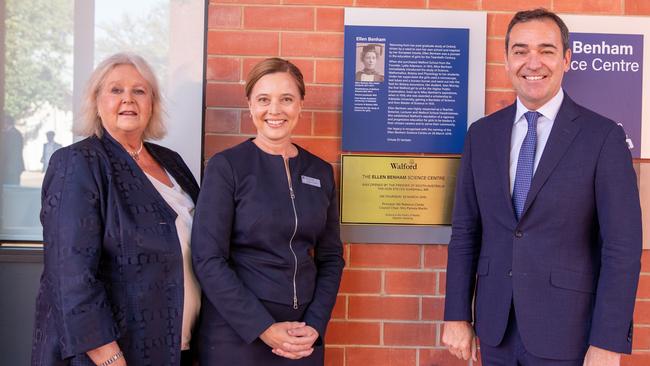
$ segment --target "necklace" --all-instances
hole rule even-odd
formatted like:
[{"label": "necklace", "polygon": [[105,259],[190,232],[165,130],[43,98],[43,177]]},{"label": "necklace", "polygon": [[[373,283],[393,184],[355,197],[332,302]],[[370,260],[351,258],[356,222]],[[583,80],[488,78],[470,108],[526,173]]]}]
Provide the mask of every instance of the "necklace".
[{"label": "necklace", "polygon": [[143,143],[141,140],[141,144],[138,150],[136,151],[131,151],[127,150],[127,151],[132,158],[137,161],[139,160],[139,155],[143,148]]}]

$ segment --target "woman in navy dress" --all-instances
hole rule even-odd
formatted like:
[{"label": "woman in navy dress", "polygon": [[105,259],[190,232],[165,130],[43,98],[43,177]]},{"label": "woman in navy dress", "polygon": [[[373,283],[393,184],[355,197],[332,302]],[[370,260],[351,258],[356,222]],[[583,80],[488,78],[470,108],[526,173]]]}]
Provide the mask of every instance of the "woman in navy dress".
[{"label": "woman in navy dress", "polygon": [[283,59],[273,58],[261,62],[251,70],[246,87],[250,113],[257,130],[256,137],[213,156],[207,165],[194,223],[192,241],[194,268],[203,289],[203,304],[198,330],[200,365],[322,365],[325,330],[335,303],[344,263],[339,231],[338,204],[331,165],[291,142],[291,132],[298,122],[303,103],[305,88],[302,75],[296,66]]},{"label": "woman in navy dress", "polygon": [[139,56],[123,53],[113,55],[98,65],[91,76],[85,100],[84,118],[79,132],[87,138],[53,153],[43,184],[41,217],[44,233],[44,269],[37,301],[32,356],[32,366],[86,365],[119,366],[166,366],[191,365],[190,342],[192,327],[199,312],[200,289],[192,272],[189,242],[195,201],[198,195],[198,185],[178,153],[144,140],[163,138],[165,131],[162,118],[160,93],[156,79],[147,63]]}]

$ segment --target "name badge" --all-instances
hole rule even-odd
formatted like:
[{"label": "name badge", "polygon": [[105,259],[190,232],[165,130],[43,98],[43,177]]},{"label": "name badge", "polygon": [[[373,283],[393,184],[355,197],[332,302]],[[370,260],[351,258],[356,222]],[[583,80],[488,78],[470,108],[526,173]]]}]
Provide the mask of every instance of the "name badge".
[{"label": "name badge", "polygon": [[310,177],[303,175],[301,177],[303,185],[304,184],[305,184],[321,188],[320,180],[315,178]]}]

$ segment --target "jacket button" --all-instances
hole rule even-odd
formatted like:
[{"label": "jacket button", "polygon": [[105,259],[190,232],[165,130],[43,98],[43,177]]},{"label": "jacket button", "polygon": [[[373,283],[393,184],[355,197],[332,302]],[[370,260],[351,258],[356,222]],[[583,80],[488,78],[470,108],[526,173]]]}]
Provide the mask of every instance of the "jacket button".
[{"label": "jacket button", "polygon": [[512,277],[512,270],[508,270],[508,274],[507,272],[508,277]]},{"label": "jacket button", "polygon": [[523,232],[522,232],[518,230],[515,233],[515,237],[519,238],[523,237]]}]

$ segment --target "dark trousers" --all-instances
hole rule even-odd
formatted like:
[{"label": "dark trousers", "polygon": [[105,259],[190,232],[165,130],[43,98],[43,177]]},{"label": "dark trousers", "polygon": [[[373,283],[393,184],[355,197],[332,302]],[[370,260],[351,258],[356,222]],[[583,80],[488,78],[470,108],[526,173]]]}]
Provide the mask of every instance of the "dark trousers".
[{"label": "dark trousers", "polygon": [[193,359],[192,354],[190,350],[186,350],[181,352],[181,361],[180,366],[193,366]]},{"label": "dark trousers", "polygon": [[507,329],[503,339],[499,345],[495,347],[482,344],[480,346],[481,360],[483,366],[583,366],[583,358],[576,360],[556,360],[540,358],[531,354],[526,350],[519,333],[514,308],[511,307]]}]

